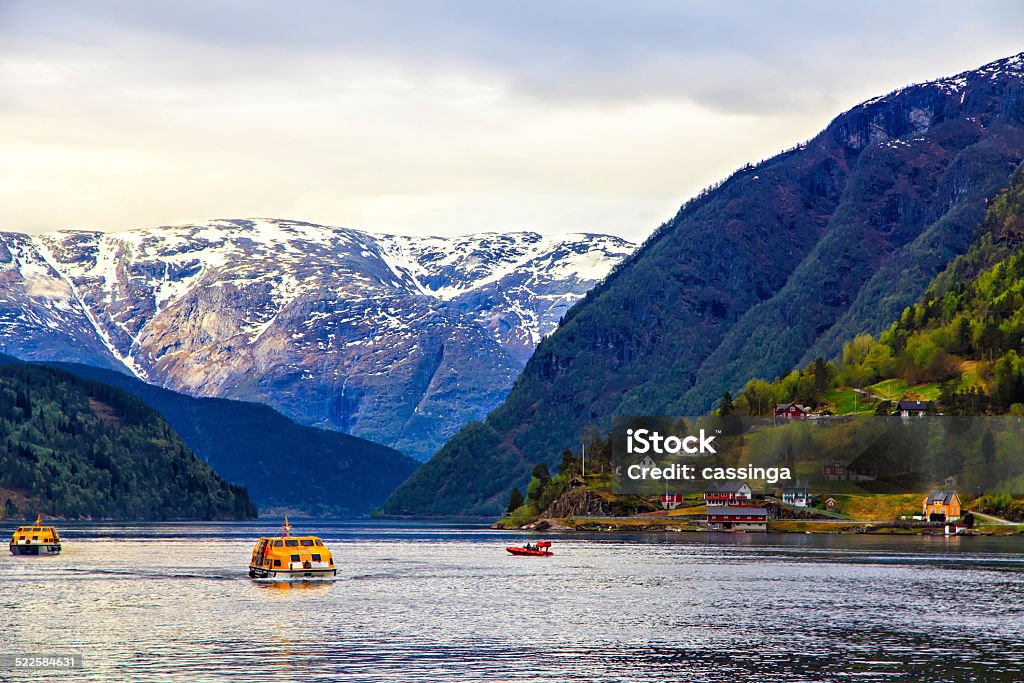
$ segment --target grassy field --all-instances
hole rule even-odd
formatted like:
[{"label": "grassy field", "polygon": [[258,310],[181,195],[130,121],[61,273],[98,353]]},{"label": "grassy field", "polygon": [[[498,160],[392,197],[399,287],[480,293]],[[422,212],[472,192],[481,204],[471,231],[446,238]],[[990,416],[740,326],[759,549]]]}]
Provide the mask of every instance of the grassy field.
[{"label": "grassy field", "polygon": [[[883,399],[889,399],[895,402],[905,397],[913,400],[936,401],[940,394],[940,387],[937,383],[914,385],[908,385],[905,380],[898,378],[884,380],[864,388],[864,390]],[[827,391],[824,398],[834,406],[835,412],[842,415],[850,414],[873,415],[878,402],[862,394],[849,387],[839,387]]]},{"label": "grassy field", "polygon": [[852,388],[840,388],[832,389],[826,392],[825,397],[834,407],[836,414],[873,414],[875,403],[865,401],[864,395],[859,395]]},{"label": "grassy field", "polygon": [[[920,515],[924,494],[865,494],[861,495],[835,494],[830,496],[838,502],[834,511],[847,516],[854,520],[875,520],[884,521],[897,520],[904,515]],[[824,498],[831,497],[825,494]]]},{"label": "grassy field", "polygon": [[905,396],[913,400],[934,401],[938,399],[940,394],[940,388],[937,383],[914,385],[908,385],[903,378],[894,378],[881,381],[865,388],[866,390],[882,398],[897,401]]},{"label": "grassy field", "polygon": [[668,511],[668,516],[673,517],[685,517],[699,515],[705,515],[707,512],[707,507],[704,505],[699,505],[697,506],[691,506]]},{"label": "grassy field", "polygon": [[976,386],[984,388],[986,383],[983,378],[983,373],[985,366],[984,361],[969,360],[965,360],[960,363],[961,378],[960,383],[961,388],[966,389],[971,388]]}]

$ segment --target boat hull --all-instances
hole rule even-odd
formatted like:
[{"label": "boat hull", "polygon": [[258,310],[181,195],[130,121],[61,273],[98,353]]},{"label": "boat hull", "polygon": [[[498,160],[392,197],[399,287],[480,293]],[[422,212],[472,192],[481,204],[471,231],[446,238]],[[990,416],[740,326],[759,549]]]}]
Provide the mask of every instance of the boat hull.
[{"label": "boat hull", "polygon": [[530,550],[520,547],[507,547],[506,550],[511,554],[517,556],[552,556],[553,552],[545,550]]},{"label": "boat hull", "polygon": [[249,566],[249,576],[252,578],[264,578],[285,580],[289,579],[316,578],[330,578],[336,576],[336,568],[318,569],[307,569],[305,568],[292,570],[272,569],[268,569],[256,566]]},{"label": "boat hull", "polygon": [[9,545],[11,554],[18,555],[46,555],[59,554],[61,551],[61,544],[34,544],[12,543]]}]

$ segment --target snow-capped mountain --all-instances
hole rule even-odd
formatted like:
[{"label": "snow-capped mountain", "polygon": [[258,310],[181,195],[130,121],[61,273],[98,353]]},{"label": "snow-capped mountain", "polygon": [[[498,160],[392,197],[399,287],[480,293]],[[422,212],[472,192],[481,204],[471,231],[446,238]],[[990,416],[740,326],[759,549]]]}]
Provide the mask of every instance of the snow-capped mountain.
[{"label": "snow-capped mountain", "polygon": [[556,326],[564,312],[634,248],[617,237],[585,234],[545,236],[534,233],[484,233],[453,238],[383,235],[285,220],[232,220],[113,233],[62,231],[36,236],[0,232],[0,350],[30,360],[67,360],[127,369],[147,381],[186,393],[265,402],[303,423],[340,429],[424,458],[465,422],[482,417],[503,399],[536,343]]}]

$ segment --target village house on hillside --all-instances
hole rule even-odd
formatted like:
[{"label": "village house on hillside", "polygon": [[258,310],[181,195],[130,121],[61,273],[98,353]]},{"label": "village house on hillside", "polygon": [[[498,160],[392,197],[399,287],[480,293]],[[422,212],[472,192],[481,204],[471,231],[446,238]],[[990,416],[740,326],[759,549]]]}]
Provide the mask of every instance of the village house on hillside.
[{"label": "village house on hillside", "polygon": [[930,521],[954,521],[959,519],[961,515],[961,502],[955,490],[931,490],[923,501],[923,516]]},{"label": "village house on hillside", "polygon": [[828,481],[868,481],[877,479],[877,468],[864,466],[856,466],[852,463],[848,465],[838,461],[830,461],[823,464],[823,476]]},{"label": "village house on hillside", "polygon": [[658,463],[649,455],[644,455],[642,459],[637,460],[635,464],[640,467],[650,469],[658,467]]},{"label": "village house on hillside", "polygon": [[661,497],[661,501],[663,509],[670,510],[674,510],[680,507],[684,501],[684,495],[681,493],[675,493],[673,494],[663,494]]},{"label": "village house on hillside", "polygon": [[709,529],[718,530],[767,531],[768,512],[766,508],[742,506],[726,506],[724,507],[709,508],[707,515],[707,525]]},{"label": "village house on hillside", "polygon": [[713,482],[709,483],[704,493],[706,505],[710,507],[743,505],[752,501],[752,490],[745,482],[737,481],[725,481],[723,482]]},{"label": "village house on hillside", "polygon": [[776,404],[774,411],[774,417],[778,419],[785,419],[789,420],[800,419],[806,419],[810,414],[812,410],[808,407],[793,402],[787,403]]},{"label": "village house on hillside", "polygon": [[927,402],[902,399],[897,403],[896,414],[902,417],[917,417],[926,415],[929,405]]},{"label": "village house on hillside", "polygon": [[784,503],[798,507],[809,507],[811,499],[809,484],[806,481],[796,480],[782,489],[782,499]]}]

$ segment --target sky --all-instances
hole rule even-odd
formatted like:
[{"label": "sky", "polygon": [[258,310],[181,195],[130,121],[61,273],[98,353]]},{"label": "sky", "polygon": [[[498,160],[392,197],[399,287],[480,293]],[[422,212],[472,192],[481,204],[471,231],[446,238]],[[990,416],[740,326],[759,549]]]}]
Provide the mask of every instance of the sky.
[{"label": "sky", "polygon": [[402,2],[176,0],[172,2],[0,0],[0,229],[33,232],[70,228],[112,230],[187,223],[216,218],[280,217],[375,231],[442,235],[494,230],[609,232],[639,241],[674,213],[685,200],[747,162],[756,162],[810,138],[850,106],[908,84],[948,76],[1024,50],[1024,2],[770,2],[410,0]]}]

